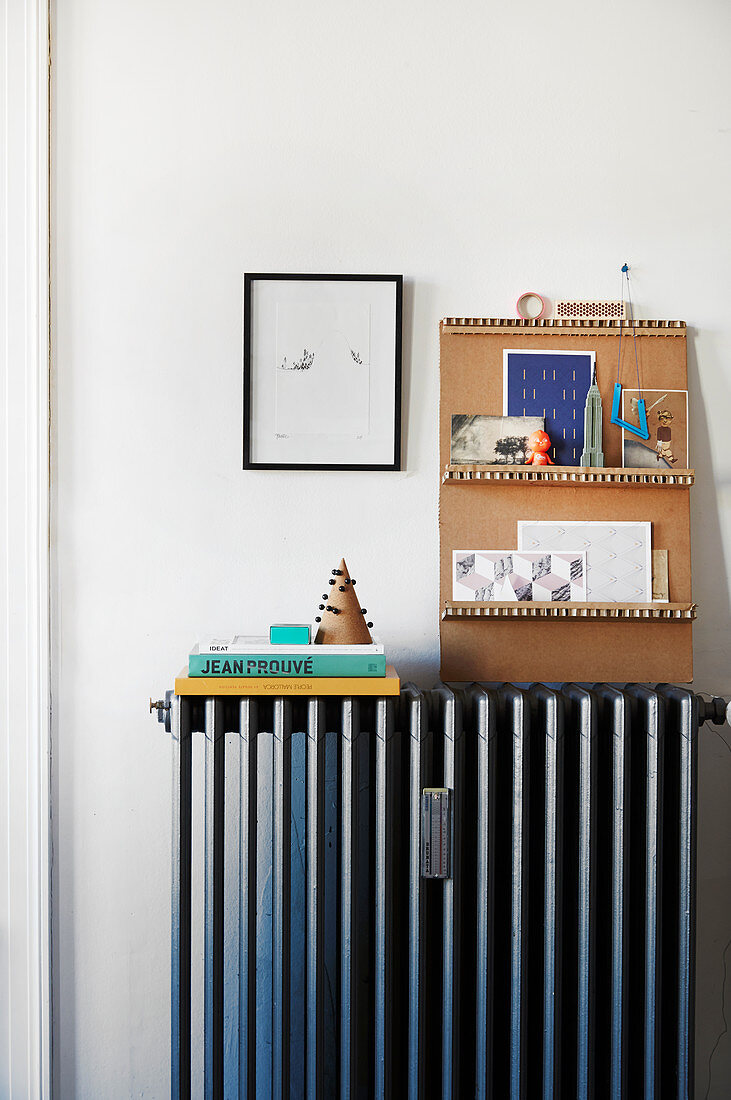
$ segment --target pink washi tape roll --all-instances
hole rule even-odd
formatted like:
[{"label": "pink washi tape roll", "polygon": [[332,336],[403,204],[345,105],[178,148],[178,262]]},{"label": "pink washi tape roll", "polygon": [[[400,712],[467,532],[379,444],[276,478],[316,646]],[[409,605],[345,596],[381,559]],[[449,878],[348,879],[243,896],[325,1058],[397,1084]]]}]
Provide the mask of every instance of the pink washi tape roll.
[{"label": "pink washi tape roll", "polygon": [[[521,318],[531,320],[536,319],[540,319],[544,316],[546,309],[546,304],[542,296],[536,292],[532,291],[527,291],[520,295],[516,303],[516,311]],[[535,299],[537,303],[540,303],[540,311],[537,313],[528,313],[525,308],[529,306],[531,299]]]}]

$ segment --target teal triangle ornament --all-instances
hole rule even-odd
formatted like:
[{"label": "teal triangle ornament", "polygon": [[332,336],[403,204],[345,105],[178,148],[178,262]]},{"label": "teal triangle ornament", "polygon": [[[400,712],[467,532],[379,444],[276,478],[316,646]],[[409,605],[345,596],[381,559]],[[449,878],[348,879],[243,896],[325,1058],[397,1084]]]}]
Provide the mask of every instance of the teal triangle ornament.
[{"label": "teal triangle ornament", "polygon": [[639,420],[639,427],[627,422],[620,417],[622,386],[620,382],[615,382],[610,422],[635,435],[644,440],[649,440],[646,408],[644,398],[640,398],[637,403],[637,409]]}]

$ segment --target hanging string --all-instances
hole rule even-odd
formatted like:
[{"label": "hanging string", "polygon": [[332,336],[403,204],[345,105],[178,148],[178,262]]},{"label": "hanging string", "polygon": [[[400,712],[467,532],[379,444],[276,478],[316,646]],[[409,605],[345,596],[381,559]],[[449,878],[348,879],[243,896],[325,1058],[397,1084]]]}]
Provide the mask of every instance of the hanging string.
[{"label": "hanging string", "polygon": [[[635,322],[631,294],[629,271],[629,265],[625,262],[621,269],[621,279],[620,302],[624,296],[625,286],[626,290],[629,312],[629,316],[632,326],[633,342],[637,379],[637,387],[640,399],[642,396],[638,357]],[[617,375],[616,382],[619,383],[620,378],[621,359],[623,324],[620,319],[619,349],[618,354]]]}]

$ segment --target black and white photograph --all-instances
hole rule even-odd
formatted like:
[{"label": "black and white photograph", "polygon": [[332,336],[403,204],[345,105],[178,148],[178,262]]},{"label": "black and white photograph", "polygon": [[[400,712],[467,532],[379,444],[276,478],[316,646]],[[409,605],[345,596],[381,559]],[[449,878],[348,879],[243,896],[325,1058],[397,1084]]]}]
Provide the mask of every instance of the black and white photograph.
[{"label": "black and white photograph", "polygon": [[544,417],[496,416],[477,414],[453,414],[451,422],[451,435],[450,458],[453,464],[525,464],[528,439],[533,432],[544,429]]},{"label": "black and white photograph", "polygon": [[400,469],[401,318],[402,276],[340,275],[280,275],[246,274],[244,296],[244,469]]}]

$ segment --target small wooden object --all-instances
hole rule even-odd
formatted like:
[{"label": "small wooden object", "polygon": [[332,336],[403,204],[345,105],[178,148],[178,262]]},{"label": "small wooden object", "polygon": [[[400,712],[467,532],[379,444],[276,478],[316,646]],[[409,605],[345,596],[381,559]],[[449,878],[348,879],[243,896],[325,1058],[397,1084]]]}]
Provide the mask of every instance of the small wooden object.
[{"label": "small wooden object", "polygon": [[624,319],[626,315],[626,304],[624,300],[576,300],[560,299],[555,302],[554,311],[554,319],[598,319],[602,318],[611,319]]},{"label": "small wooden object", "polygon": [[344,559],[340,560],[339,568],[333,570],[323,594],[319,614],[316,618],[320,623],[314,640],[315,644],[331,644],[348,645],[371,644],[373,640],[365,620],[366,610],[361,608],[355,589],[355,583],[350,576]]},{"label": "small wooden object", "polygon": [[668,554],[667,550],[661,549],[653,549],[652,553],[653,567],[653,575],[652,596],[654,601],[669,601],[668,564]]}]

